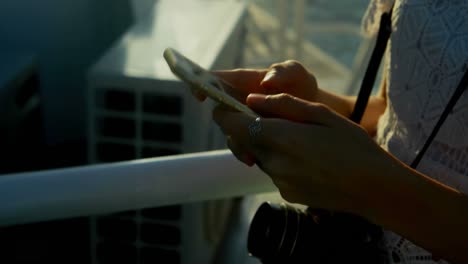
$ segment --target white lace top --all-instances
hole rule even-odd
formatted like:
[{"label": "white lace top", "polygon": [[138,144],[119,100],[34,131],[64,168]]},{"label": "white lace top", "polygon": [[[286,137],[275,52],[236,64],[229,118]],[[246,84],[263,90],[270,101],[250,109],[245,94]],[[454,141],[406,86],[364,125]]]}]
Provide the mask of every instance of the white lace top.
[{"label": "white lace top", "polygon": [[[392,17],[392,33],[387,52],[384,70],[387,77],[387,95],[388,101],[386,111],[379,120],[377,136],[378,143],[405,163],[410,164],[428,137],[468,66],[468,0],[396,0]],[[447,119],[419,165],[418,170],[429,176],[468,194],[468,92],[465,92]],[[389,251],[390,263],[447,263],[441,260],[437,261],[431,259],[431,254],[394,233],[386,231],[386,241]],[[366,32],[371,34],[377,31],[381,13],[391,8],[394,0],[372,0],[363,21],[363,27]]]}]

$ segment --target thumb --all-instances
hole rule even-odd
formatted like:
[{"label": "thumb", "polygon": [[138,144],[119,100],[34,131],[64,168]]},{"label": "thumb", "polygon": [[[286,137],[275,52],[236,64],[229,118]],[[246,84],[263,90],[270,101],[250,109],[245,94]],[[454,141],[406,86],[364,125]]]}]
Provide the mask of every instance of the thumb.
[{"label": "thumb", "polygon": [[335,125],[339,116],[326,106],[322,104],[310,102],[284,93],[282,94],[271,95],[255,94],[251,94],[248,96],[246,101],[248,106],[254,111],[264,116],[280,118],[302,123],[311,123],[332,126],[330,125]]}]

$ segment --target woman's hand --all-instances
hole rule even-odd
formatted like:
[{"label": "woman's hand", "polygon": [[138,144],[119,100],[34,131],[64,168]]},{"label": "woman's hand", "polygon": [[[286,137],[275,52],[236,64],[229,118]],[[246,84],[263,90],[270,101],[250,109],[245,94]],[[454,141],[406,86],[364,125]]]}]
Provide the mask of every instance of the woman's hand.
[{"label": "woman's hand", "polygon": [[[254,93],[271,95],[275,94],[286,93],[310,102],[317,102],[327,106],[345,117],[349,117],[353,109],[356,100],[356,96],[345,96],[333,93],[319,88],[316,77],[297,61],[289,60],[284,62],[271,65],[268,69],[259,70],[247,69],[243,69],[219,71],[212,72],[232,86],[226,89],[229,94],[241,102],[246,104],[246,98],[248,94]],[[370,98],[366,112],[361,122],[366,129],[371,135],[375,134],[376,125],[379,118],[386,106],[385,100],[382,95],[385,93],[380,93],[379,96]],[[207,97],[193,89],[194,96],[202,102]]]},{"label": "woman's hand", "polygon": [[241,161],[244,151],[252,153],[257,165],[270,176],[284,198],[290,202],[303,204],[315,208],[319,208],[356,214],[403,236],[440,257],[454,263],[468,263],[467,244],[468,230],[466,226],[468,219],[468,196],[410,168],[380,148],[368,135],[363,128],[349,121],[322,104],[308,102],[285,94],[271,96],[259,95],[249,95],[246,102],[254,111],[279,118],[265,118],[260,121],[260,130],[256,133],[249,133],[249,125],[255,124],[254,119],[241,113],[219,108],[214,112],[214,118],[224,132],[231,140],[231,150]]},{"label": "woman's hand", "polygon": [[274,116],[278,118],[261,118],[261,130],[258,135],[251,137],[248,127],[255,120],[239,112],[234,112],[221,108],[217,108],[214,113],[214,119],[229,139],[228,143],[234,154],[242,161],[247,163],[245,159],[245,153],[250,153],[254,158],[249,165],[254,162],[265,172],[270,176],[284,198],[291,202],[299,203],[314,207],[344,211],[366,215],[371,214],[367,210],[372,207],[373,196],[382,190],[377,190],[377,186],[385,185],[385,169],[395,165],[395,161],[370,138],[363,128],[349,121],[326,106],[310,102],[285,94],[269,96],[254,94],[247,97],[247,104],[255,111],[265,116]]},{"label": "woman's hand", "polygon": [[[231,85],[232,89],[228,90],[227,92],[241,102],[245,103],[246,98],[248,94],[253,93],[270,94],[287,93],[309,101],[316,101],[317,90],[318,90],[317,82],[313,74],[309,73],[298,61],[289,60],[284,62],[271,65],[268,69],[259,70],[247,69],[243,69],[220,71],[213,71],[213,73]],[[192,90],[196,98],[202,101],[207,97],[202,94],[198,93],[194,90]]]}]

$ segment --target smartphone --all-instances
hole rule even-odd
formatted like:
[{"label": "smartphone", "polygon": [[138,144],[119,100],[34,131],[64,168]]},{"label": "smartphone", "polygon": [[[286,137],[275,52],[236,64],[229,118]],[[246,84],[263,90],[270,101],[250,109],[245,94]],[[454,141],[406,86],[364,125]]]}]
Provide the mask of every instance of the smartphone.
[{"label": "smartphone", "polygon": [[163,55],[167,63],[171,70],[178,78],[187,83],[194,89],[196,89],[203,94],[219,103],[220,103],[253,117],[258,117],[260,116],[244,104],[240,102],[226,92],[226,88],[231,87],[227,83],[184,56],[177,51],[171,48],[166,48]]}]

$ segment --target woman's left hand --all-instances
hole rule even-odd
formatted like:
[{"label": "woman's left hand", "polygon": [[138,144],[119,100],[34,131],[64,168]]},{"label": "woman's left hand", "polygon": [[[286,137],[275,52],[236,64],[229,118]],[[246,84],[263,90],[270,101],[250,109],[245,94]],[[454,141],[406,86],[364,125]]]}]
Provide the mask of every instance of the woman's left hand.
[{"label": "woman's left hand", "polygon": [[312,207],[343,211],[367,216],[376,204],[372,204],[374,196],[379,194],[385,186],[389,174],[388,170],[398,163],[369,137],[365,130],[322,104],[310,102],[285,94],[267,96],[258,94],[251,94],[247,99],[248,106],[261,115],[275,118],[261,118],[261,128],[258,134],[249,133],[249,126],[255,121],[252,117],[220,107],[214,111],[214,119],[228,138],[229,147],[238,159],[250,165],[244,157],[252,155],[257,165],[270,176],[283,198],[290,202],[304,204]]}]

